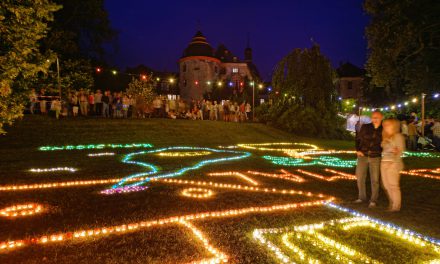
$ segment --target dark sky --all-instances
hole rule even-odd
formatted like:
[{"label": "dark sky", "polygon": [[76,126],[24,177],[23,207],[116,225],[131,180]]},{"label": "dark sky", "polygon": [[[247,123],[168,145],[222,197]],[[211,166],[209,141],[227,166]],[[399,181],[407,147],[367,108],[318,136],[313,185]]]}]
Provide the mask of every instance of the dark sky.
[{"label": "dark sky", "polygon": [[311,47],[311,38],[320,44],[322,52],[331,59],[333,65],[337,66],[340,61],[349,61],[361,67],[366,61],[366,41],[364,37],[364,28],[369,21],[362,9],[362,0],[274,0],[270,1],[256,0],[222,0],[218,1],[206,0],[153,1],[149,0],[106,0],[106,5],[112,25],[119,32],[117,52],[111,58],[112,62],[122,68],[144,64],[157,70],[177,71],[177,61],[197,30],[198,20],[202,31],[214,48],[223,43],[235,54],[242,59],[248,33],[249,33],[255,61],[263,77],[267,80],[275,64],[285,55],[294,48]]}]

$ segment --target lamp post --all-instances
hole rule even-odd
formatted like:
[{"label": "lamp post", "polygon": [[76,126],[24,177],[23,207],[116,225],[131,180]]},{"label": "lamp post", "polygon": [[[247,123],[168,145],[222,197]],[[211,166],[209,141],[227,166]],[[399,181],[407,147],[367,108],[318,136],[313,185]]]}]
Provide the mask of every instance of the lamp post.
[{"label": "lamp post", "polygon": [[426,94],[424,93],[422,93],[421,98],[422,99],[421,102],[421,109],[422,127],[421,129],[422,137],[426,136],[424,135],[425,125],[425,100]]},{"label": "lamp post", "polygon": [[62,92],[61,91],[60,73],[60,67],[58,55],[56,59],[57,71],[57,82],[59,93],[59,97],[61,101]]},{"label": "lamp post", "polygon": [[253,90],[252,97],[252,120],[254,123],[255,113],[255,82],[253,81],[251,82],[252,88],[252,92]]}]

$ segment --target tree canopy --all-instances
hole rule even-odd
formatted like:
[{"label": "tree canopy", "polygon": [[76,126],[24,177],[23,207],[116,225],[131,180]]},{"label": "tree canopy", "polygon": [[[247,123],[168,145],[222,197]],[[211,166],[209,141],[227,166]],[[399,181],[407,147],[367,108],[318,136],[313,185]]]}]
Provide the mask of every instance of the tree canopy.
[{"label": "tree canopy", "polygon": [[59,10],[62,6],[55,4],[49,0],[24,0],[17,4],[17,1],[7,0],[0,1],[0,32],[1,36],[0,51],[0,133],[4,133],[3,125],[11,122],[22,115],[23,111],[23,97],[27,88],[27,84],[28,80],[35,78],[39,72],[46,72],[54,55],[49,49],[43,53],[41,52],[39,43],[46,35],[49,29],[48,22],[53,21],[55,11]]},{"label": "tree canopy", "polygon": [[389,95],[410,94],[439,90],[440,86],[440,34],[440,1],[434,0],[365,0],[364,9],[371,18],[371,22],[366,29],[369,53],[367,65],[367,70],[371,75],[373,85],[385,87]]},{"label": "tree canopy", "polygon": [[260,121],[264,121],[269,122],[276,126],[287,130],[296,134],[329,138],[339,138],[347,136],[342,125],[343,121],[338,118],[334,83],[336,75],[330,64],[329,60],[320,52],[319,46],[315,45],[309,49],[295,49],[281,60],[277,65],[273,74],[272,84],[276,94],[272,104],[265,103],[257,109],[257,115]]}]

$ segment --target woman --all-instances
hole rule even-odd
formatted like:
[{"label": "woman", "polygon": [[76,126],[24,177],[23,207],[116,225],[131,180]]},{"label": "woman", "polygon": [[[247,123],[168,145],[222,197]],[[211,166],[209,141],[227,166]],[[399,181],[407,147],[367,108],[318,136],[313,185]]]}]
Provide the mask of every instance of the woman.
[{"label": "woman", "polygon": [[405,141],[404,137],[400,132],[400,122],[395,119],[388,119],[383,122],[382,143],[382,149],[381,170],[382,182],[390,203],[389,208],[390,213],[400,211],[401,205],[400,176],[400,171],[403,169],[402,154],[405,149]]}]

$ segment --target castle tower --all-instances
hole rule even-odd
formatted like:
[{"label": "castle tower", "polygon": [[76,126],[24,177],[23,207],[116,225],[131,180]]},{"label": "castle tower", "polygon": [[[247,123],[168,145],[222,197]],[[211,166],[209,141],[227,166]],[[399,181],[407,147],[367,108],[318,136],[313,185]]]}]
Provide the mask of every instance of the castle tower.
[{"label": "castle tower", "polygon": [[205,94],[211,91],[212,87],[217,79],[219,72],[220,64],[220,60],[214,57],[214,50],[201,31],[197,31],[190,43],[184,51],[182,56],[179,61],[179,73],[180,71],[179,82],[180,92],[181,98],[188,101],[193,99],[197,100],[202,99]]}]

